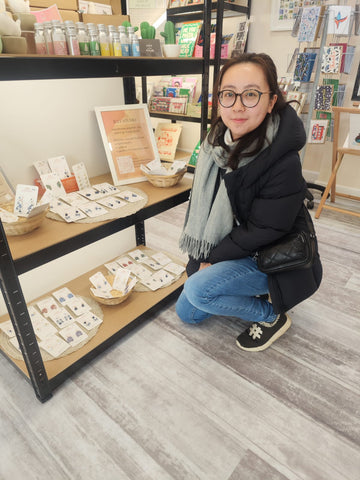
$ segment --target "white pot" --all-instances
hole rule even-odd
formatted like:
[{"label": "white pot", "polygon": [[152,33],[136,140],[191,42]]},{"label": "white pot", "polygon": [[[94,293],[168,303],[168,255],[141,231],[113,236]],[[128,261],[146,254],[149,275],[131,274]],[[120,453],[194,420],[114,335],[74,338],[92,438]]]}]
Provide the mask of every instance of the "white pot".
[{"label": "white pot", "polygon": [[174,44],[164,44],[163,47],[163,52],[164,56],[168,58],[175,57],[179,57],[180,51],[180,45]]}]

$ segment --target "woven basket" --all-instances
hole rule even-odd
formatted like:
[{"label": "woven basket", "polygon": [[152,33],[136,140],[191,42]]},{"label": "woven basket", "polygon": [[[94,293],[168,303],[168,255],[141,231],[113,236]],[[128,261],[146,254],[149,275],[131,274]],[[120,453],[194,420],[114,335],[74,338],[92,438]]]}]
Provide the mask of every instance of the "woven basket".
[{"label": "woven basket", "polygon": [[157,187],[170,187],[176,185],[183,177],[187,170],[187,168],[184,168],[184,169],[177,173],[172,175],[154,175],[144,172],[144,174],[149,182],[153,185]]},{"label": "woven basket", "polygon": [[[42,222],[46,216],[47,210],[28,218],[26,217],[20,217],[16,222],[10,223],[3,223],[4,230],[7,236],[12,236],[23,235],[29,233],[39,227]],[[7,204],[5,205],[1,205],[1,207],[13,213],[13,204]]]},{"label": "woven basket", "polygon": [[[99,297],[93,294],[93,293],[90,289],[90,293],[93,299],[94,299],[99,303],[106,305],[118,305],[125,301],[131,294],[132,290],[127,293],[128,294],[123,295],[120,291],[116,290],[112,290],[111,292],[113,296],[112,298],[105,298]],[[109,276],[105,276],[108,281],[111,285],[113,284],[114,276],[112,275],[107,275]]]}]

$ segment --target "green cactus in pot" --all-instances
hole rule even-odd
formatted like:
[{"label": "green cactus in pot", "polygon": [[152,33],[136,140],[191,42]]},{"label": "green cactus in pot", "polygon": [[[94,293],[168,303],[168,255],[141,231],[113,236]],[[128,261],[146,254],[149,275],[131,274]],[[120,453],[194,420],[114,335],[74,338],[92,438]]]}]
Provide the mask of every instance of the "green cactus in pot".
[{"label": "green cactus in pot", "polygon": [[164,28],[164,32],[160,32],[160,35],[164,37],[165,41],[165,44],[176,44],[175,26],[173,22],[168,20],[165,24]]},{"label": "green cactus in pot", "polygon": [[156,32],[155,28],[148,23],[149,22],[142,22],[140,25],[140,30],[142,39],[154,39],[155,37]]}]

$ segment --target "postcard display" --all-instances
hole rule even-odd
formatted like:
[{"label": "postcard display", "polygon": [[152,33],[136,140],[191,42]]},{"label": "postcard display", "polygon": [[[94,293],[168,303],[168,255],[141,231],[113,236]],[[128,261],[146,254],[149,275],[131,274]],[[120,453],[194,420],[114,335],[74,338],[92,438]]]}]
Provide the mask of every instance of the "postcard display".
[{"label": "postcard display", "polygon": [[[103,323],[104,317],[102,309],[98,302],[92,298],[78,295],[67,287],[62,287],[52,292],[45,297],[29,305],[28,310],[41,353],[44,361],[50,361],[68,355],[81,348],[94,337]],[[155,291],[168,286],[177,281],[185,270],[185,266],[176,258],[166,253],[147,248],[137,248],[123,254],[100,267],[98,271],[89,277],[89,290],[99,298],[111,298],[111,287],[107,288],[108,283],[105,275],[123,274],[127,282],[131,283],[130,291],[142,292]],[[22,355],[11,320],[10,319],[0,323],[0,347],[8,355],[17,360],[22,360]],[[109,308],[119,308],[115,305]]]},{"label": "postcard display", "polygon": [[[298,37],[299,45],[293,53],[288,69],[288,73],[293,73],[293,83],[291,88],[287,93],[287,100],[296,99],[299,103],[293,105],[300,116],[304,116],[304,121],[308,135],[308,143],[323,143],[327,140],[333,141],[333,129],[332,106],[343,106],[347,77],[351,70],[355,51],[355,46],[350,42],[354,21],[354,13],[351,6],[337,5],[315,5],[310,7],[300,8],[295,20],[292,35]],[[315,118],[312,117],[315,111]]]}]

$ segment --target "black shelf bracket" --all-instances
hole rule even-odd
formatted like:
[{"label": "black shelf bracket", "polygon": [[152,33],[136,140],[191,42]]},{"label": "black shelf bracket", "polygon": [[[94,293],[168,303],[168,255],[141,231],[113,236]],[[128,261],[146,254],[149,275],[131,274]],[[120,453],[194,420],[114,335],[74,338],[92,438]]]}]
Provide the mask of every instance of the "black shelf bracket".
[{"label": "black shelf bracket", "polygon": [[136,243],[137,246],[142,245],[146,246],[145,229],[145,225],[144,221],[139,222],[135,223],[135,227]]},{"label": "black shelf bracket", "polygon": [[16,335],[36,396],[42,402],[48,400],[52,395],[48,379],[37,341],[17,274],[14,265],[2,223],[0,220],[0,281],[1,289]]}]

